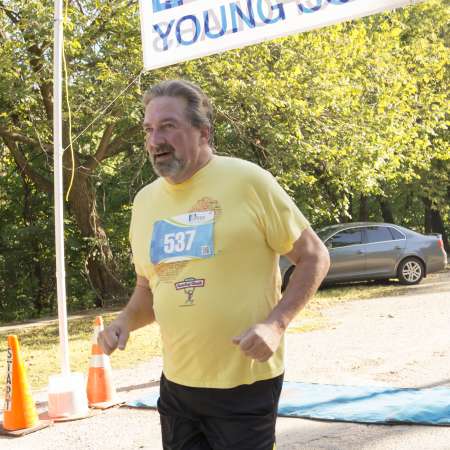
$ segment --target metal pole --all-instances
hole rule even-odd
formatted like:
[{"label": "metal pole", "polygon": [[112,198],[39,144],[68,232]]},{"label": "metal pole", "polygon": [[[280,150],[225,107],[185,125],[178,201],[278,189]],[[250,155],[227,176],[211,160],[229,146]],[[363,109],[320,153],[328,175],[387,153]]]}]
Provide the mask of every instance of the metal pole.
[{"label": "metal pole", "polygon": [[61,362],[61,370],[63,374],[70,374],[68,343],[67,315],[64,256],[64,228],[63,205],[63,179],[62,158],[63,154],[62,145],[62,60],[63,38],[63,0],[55,0],[54,9],[54,58],[53,115],[54,161],[54,184],[55,230],[56,268],[58,311],[60,344]]}]

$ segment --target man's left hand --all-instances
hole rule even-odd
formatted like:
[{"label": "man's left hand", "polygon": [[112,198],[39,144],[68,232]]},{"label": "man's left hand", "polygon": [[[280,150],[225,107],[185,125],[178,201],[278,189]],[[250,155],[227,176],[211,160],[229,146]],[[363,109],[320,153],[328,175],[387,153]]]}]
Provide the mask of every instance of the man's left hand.
[{"label": "man's left hand", "polygon": [[277,349],[280,344],[283,332],[276,324],[258,323],[250,328],[240,335],[233,338],[232,342],[237,345],[238,345],[245,355],[260,362],[264,362],[268,360]]}]

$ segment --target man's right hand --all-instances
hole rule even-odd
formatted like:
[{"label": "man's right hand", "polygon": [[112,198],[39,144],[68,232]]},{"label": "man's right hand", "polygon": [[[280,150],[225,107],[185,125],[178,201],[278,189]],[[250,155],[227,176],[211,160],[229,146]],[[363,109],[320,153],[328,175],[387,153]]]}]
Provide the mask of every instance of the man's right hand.
[{"label": "man's right hand", "polygon": [[144,276],[137,275],[136,285],[133,293],[127,305],[124,309],[111,324],[98,334],[98,342],[105,354],[109,355],[117,348],[124,350],[130,334],[130,332],[154,322],[155,318],[153,308],[153,296],[149,286],[148,280]]},{"label": "man's right hand", "polygon": [[115,321],[98,334],[98,343],[101,347],[105,354],[109,355],[117,348],[124,350],[129,337],[130,332],[124,323]]}]

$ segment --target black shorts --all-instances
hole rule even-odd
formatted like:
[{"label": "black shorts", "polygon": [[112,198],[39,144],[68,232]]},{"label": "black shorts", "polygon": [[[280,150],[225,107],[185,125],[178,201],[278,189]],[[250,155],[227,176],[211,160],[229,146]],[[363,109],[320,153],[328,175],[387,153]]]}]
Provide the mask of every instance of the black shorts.
[{"label": "black shorts", "polygon": [[168,381],[163,374],[161,378],[160,389],[160,398],[158,402],[158,410],[160,414],[163,446],[164,450],[273,450],[275,446],[275,427],[278,403],[283,381],[283,375],[267,380],[259,381],[249,385],[243,385],[228,389],[202,388],[191,388]]}]

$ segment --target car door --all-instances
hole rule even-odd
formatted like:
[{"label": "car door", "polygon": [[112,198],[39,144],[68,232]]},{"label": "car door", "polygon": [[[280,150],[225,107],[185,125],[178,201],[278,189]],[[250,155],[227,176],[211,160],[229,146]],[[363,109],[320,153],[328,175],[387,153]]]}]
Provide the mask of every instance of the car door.
[{"label": "car door", "polygon": [[395,276],[397,262],[398,262],[405,246],[405,239],[399,240],[395,240],[388,226],[368,226],[364,228],[366,239],[366,271],[368,276],[382,277],[383,276]]},{"label": "car door", "polygon": [[354,227],[342,230],[332,236],[325,242],[330,254],[331,266],[325,281],[334,281],[356,279],[361,278],[365,273],[365,253],[363,241],[363,233],[361,227]]}]

